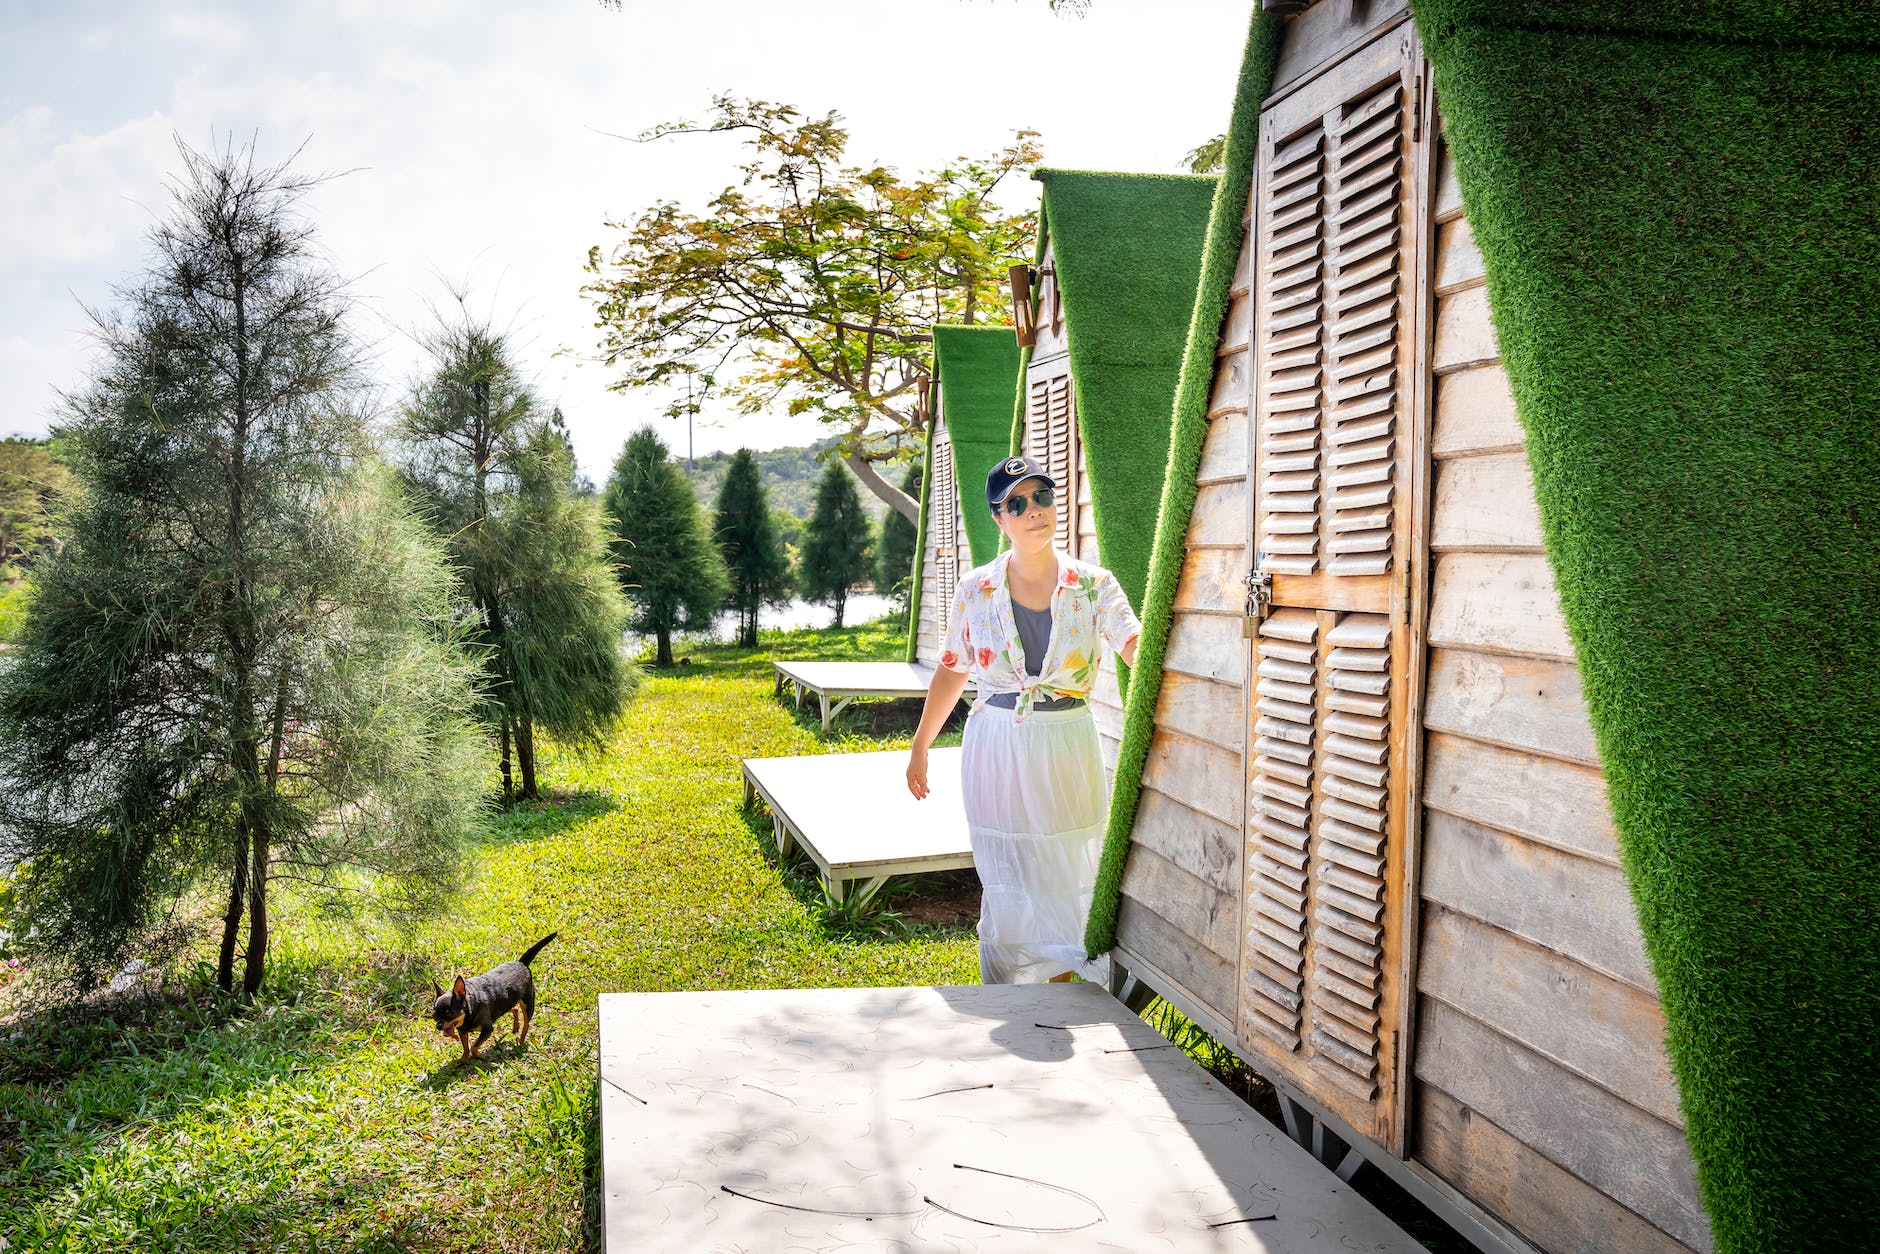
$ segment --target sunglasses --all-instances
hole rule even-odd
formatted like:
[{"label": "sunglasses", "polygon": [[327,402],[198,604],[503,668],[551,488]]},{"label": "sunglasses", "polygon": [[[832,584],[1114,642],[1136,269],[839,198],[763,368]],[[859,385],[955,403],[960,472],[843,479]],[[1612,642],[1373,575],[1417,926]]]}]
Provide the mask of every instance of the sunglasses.
[{"label": "sunglasses", "polygon": [[1055,488],[1043,487],[1030,494],[1028,502],[1027,494],[1015,492],[1005,498],[1003,504],[1004,512],[1013,517],[1021,516],[1034,504],[1041,509],[1048,509],[1055,504]]}]

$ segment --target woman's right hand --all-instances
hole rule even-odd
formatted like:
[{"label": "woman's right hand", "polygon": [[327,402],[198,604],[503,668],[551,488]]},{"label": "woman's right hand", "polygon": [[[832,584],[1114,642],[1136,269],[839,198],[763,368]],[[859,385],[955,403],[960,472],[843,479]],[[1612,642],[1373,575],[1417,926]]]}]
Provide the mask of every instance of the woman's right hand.
[{"label": "woman's right hand", "polygon": [[929,794],[928,778],[928,752],[926,748],[917,746],[911,750],[906,772],[907,783],[910,792],[917,800],[926,798]]}]

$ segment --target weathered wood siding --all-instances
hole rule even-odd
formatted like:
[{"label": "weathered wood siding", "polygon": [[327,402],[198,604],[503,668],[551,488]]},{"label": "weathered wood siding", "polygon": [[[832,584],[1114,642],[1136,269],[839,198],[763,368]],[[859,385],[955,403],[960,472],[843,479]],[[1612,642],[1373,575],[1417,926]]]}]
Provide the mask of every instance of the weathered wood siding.
[{"label": "weathered wood siding", "polygon": [[1240,579],[1252,567],[1247,549],[1253,254],[1243,222],[1243,241],[1220,342],[1181,576],[1175,594],[1164,666],[1118,916],[1118,948],[1121,961],[1183,1005],[1192,1018],[1224,1042],[1234,1041],[1245,795],[1246,673],[1250,647],[1242,632],[1244,589]]},{"label": "weathered wood siding", "polygon": [[944,418],[944,396],[934,424],[933,465],[927,471],[934,477],[928,496],[928,517],[922,556],[921,597],[916,621],[917,643],[916,660],[930,665],[937,664],[948,625],[952,601],[961,574],[972,565],[962,514],[950,435]]},{"label": "weathered wood siding", "polygon": [[1710,1243],[1662,1043],[1664,1025],[1623,874],[1574,657],[1544,552],[1524,444],[1488,314],[1483,264],[1461,206],[1453,165],[1443,153],[1434,198],[1434,403],[1430,449],[1434,462],[1424,760],[1412,1157],[1545,1251],[1704,1249]]}]

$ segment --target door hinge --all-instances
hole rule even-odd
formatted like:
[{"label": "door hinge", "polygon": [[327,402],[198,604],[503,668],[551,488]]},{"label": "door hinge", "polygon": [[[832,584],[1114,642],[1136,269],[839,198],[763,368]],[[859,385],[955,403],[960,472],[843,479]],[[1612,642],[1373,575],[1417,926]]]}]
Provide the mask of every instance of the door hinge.
[{"label": "door hinge", "polygon": [[1413,143],[1420,142],[1422,135],[1423,119],[1422,101],[1425,72],[1420,69],[1413,77],[1413,91],[1411,105],[1412,124],[1411,137]]},{"label": "door hinge", "polygon": [[1409,618],[1412,589],[1412,577],[1413,559],[1406,554],[1399,566],[1397,594],[1393,599],[1393,607],[1394,615],[1398,622],[1407,622]]}]

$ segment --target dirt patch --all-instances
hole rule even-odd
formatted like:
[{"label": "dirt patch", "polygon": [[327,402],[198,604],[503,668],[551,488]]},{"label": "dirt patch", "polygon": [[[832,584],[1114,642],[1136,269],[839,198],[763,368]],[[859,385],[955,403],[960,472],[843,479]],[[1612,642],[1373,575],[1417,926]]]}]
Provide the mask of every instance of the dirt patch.
[{"label": "dirt patch", "polygon": [[909,925],[966,928],[976,925],[980,909],[980,883],[975,871],[968,869],[932,874],[905,881],[906,888],[898,891],[885,902],[885,907]]}]

